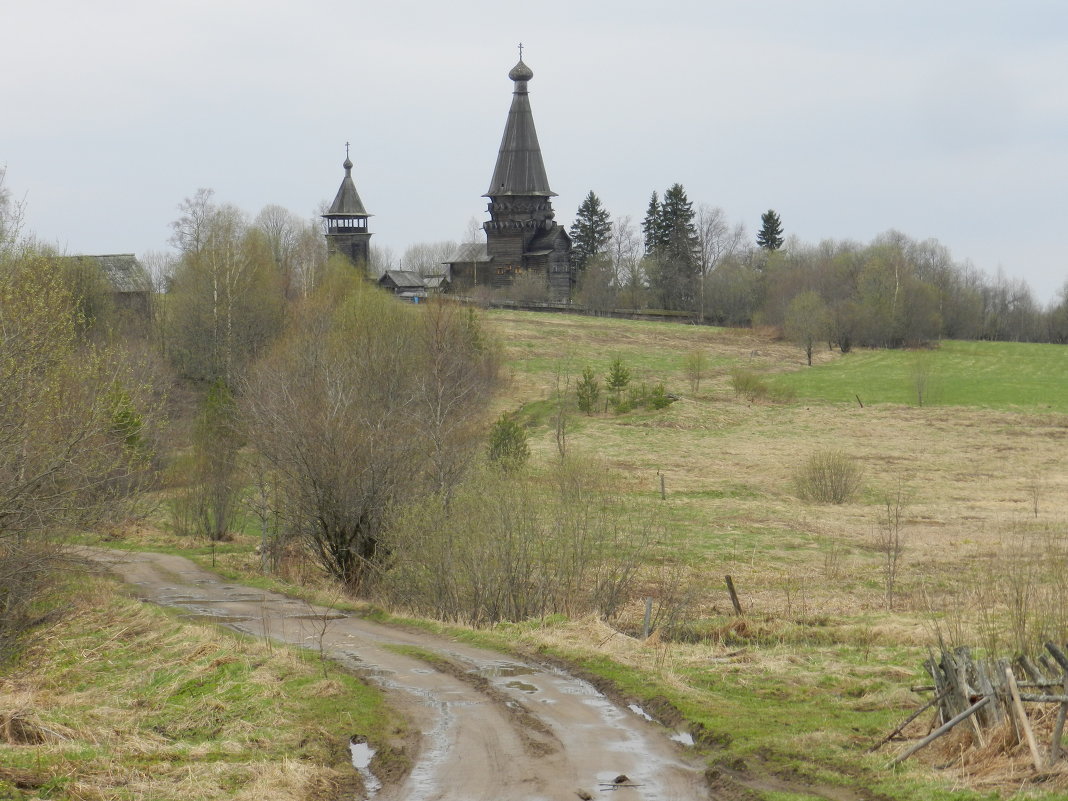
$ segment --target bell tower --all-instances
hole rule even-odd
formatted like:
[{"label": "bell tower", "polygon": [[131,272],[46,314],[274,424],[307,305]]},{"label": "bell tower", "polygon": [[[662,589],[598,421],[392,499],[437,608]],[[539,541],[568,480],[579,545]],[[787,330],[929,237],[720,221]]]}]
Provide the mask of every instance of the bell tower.
[{"label": "bell tower", "polygon": [[327,213],[322,215],[325,222],[325,234],[328,256],[339,254],[344,255],[356,266],[366,269],[370,257],[369,244],[371,234],[368,228],[368,219],[371,215],[366,210],[357,192],[351,175],[353,166],[349,156],[349,143],[346,143],[346,158],[343,164],[345,175],[335,198]]}]

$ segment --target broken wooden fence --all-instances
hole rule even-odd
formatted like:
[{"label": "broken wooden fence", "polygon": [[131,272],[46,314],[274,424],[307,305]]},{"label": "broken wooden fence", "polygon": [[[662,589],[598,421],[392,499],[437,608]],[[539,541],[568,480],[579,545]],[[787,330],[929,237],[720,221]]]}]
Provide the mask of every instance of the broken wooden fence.
[{"label": "broken wooden fence", "polygon": [[[1036,771],[1054,763],[1061,757],[1061,740],[1068,711],[1068,657],[1060,646],[1048,641],[1046,651],[1035,660],[1023,656],[1010,663],[1008,659],[992,660],[974,659],[968,647],[942,651],[938,660],[932,653],[924,665],[935,684],[913,690],[933,692],[933,697],[893,731],[870,749],[874,751],[886,743],[901,737],[903,730],[925,711],[933,707],[937,709],[928,734],[897,755],[890,764],[895,766],[960,724],[968,723],[977,746],[984,747],[988,731],[1008,720],[1014,724],[1020,742],[1027,742]],[[1046,759],[1042,756],[1024,703],[1035,704],[1059,704],[1058,711]]]}]

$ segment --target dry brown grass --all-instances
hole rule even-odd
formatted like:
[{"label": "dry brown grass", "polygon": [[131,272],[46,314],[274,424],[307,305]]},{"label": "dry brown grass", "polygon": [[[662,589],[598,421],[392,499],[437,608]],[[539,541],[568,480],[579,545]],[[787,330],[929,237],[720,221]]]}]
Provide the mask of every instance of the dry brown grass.
[{"label": "dry brown grass", "polygon": [[[510,362],[522,365],[530,355],[527,343],[537,341],[537,358],[562,358],[580,370],[585,353],[634,359],[637,380],[662,380],[683,398],[662,412],[574,417],[568,444],[576,450],[597,455],[621,475],[628,490],[656,496],[662,472],[669,496],[663,508],[715,574],[732,573],[750,607],[768,613],[855,615],[884,609],[885,603],[872,535],[881,496],[901,487],[907,499],[900,586],[906,614],[922,615],[961,584],[1013,534],[1047,525],[1063,527],[1068,519],[1068,471],[1062,456],[1068,436],[1068,416],[961,408],[747,403],[727,387],[727,368],[714,368],[698,397],[689,396],[683,358],[690,348],[702,347],[715,359],[738,359],[770,372],[801,368],[799,349],[753,332],[648,323],[621,327],[613,320],[498,312],[491,319],[503,332]],[[801,502],[791,485],[794,471],[814,450],[835,447],[859,462],[865,475],[861,495],[852,503],[830,506]],[[551,393],[551,372],[517,370],[506,398],[513,405],[545,398]],[[531,439],[535,459],[550,460],[556,448],[550,431]],[[675,366],[668,374],[641,365],[643,359]],[[1033,515],[1034,493],[1040,495],[1038,519]],[[707,588],[718,595],[717,578]]]},{"label": "dry brown grass", "polygon": [[[639,380],[662,381],[682,398],[661,412],[573,417],[569,445],[574,451],[595,454],[620,475],[624,489],[658,504],[675,538],[667,548],[697,567],[705,582],[688,616],[706,619],[703,642],[635,641],[587,620],[529,634],[556,648],[590,654],[603,653],[685,691],[694,673],[717,676],[738,691],[770,680],[823,694],[827,674],[844,676],[858,691],[847,703],[856,710],[907,710],[922,700],[907,689],[915,681],[927,647],[942,637],[952,643],[1012,649],[1019,631],[1004,602],[1012,581],[1004,567],[1023,554],[1052,562],[1053,569],[1035,572],[1029,633],[1035,637],[1053,615],[1068,621],[1063,589],[1064,541],[1068,528],[1068,416],[1049,412],[881,405],[748,402],[729,389],[729,362],[765,373],[802,369],[803,353],[762,333],[647,324],[620,328],[619,323],[501,312],[492,318],[504,331],[514,377],[506,397],[510,408],[549,397],[553,374],[534,358],[561,360],[573,374],[619,354]],[[993,746],[961,756],[962,742],[950,739],[913,760],[941,766],[955,758],[960,765],[943,773],[959,785],[1010,792],[1034,779],[1026,749]],[[799,500],[792,484],[793,472],[811,453],[831,447],[859,461],[865,476],[854,501],[837,506]],[[885,499],[900,489],[904,499],[903,548],[893,612],[888,610],[875,528]],[[717,363],[692,395],[683,357],[699,346]],[[732,575],[749,617],[732,620],[722,576]],[[535,460],[547,464],[556,454],[551,432],[545,430],[530,441]],[[624,614],[626,630],[639,627],[643,608],[637,600]],[[1043,789],[1066,788],[1062,767]],[[642,592],[656,595],[653,570]],[[659,502],[660,474],[664,475],[668,498]]]},{"label": "dry brown grass", "polygon": [[[328,743],[334,736],[288,717],[283,704],[274,705],[289,680],[318,671],[285,649],[267,649],[262,643],[239,640],[212,627],[177,623],[134,601],[116,598],[99,583],[80,601],[67,618],[49,628],[17,672],[0,679],[0,766],[0,795],[4,781],[26,788],[60,784],[63,797],[75,799],[151,798],[156,799],[292,799],[352,797],[356,778],[345,768],[341,732],[337,736],[336,755]],[[345,689],[334,679],[309,682],[309,698],[344,698]],[[169,709],[183,693],[204,683],[213,688],[212,695]],[[236,665],[247,668],[227,679],[226,669]],[[246,703],[247,692],[245,686],[256,685],[255,698]]]}]

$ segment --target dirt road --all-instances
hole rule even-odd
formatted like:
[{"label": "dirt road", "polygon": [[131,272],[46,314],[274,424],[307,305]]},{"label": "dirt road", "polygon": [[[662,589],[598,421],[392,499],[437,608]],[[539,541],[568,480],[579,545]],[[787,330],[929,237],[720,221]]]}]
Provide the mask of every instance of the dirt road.
[{"label": "dirt road", "polygon": [[[135,586],[141,598],[165,605],[180,606],[252,635],[313,648],[380,683],[409,714],[421,738],[411,773],[398,785],[376,789],[373,777],[364,776],[374,798],[381,801],[565,801],[584,791],[596,798],[609,791],[614,801],[687,801],[711,798],[702,778],[702,766],[661,726],[645,719],[640,709],[620,708],[589,684],[554,668],[514,659],[425,634],[378,625],[276,594],[231,583],[179,556],[93,550],[92,557]],[[433,653],[450,664],[437,665],[390,650],[396,646],[414,646]],[[618,786],[612,782],[623,774],[630,780]]]}]

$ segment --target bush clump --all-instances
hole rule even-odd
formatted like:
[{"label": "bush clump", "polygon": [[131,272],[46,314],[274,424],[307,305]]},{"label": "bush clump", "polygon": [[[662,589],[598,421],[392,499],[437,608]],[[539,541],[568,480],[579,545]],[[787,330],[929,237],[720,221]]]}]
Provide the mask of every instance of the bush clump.
[{"label": "bush clump", "polygon": [[501,415],[491,428],[489,447],[489,459],[506,472],[515,472],[528,462],[530,453],[526,432],[522,426],[510,415],[506,413]]},{"label": "bush clump", "polygon": [[863,476],[863,472],[856,459],[836,450],[815,452],[801,466],[795,474],[794,481],[797,494],[801,499],[822,503],[842,504],[852,499],[859,489]]},{"label": "bush clump", "polygon": [[795,400],[796,394],[792,388],[770,384],[759,374],[751,370],[743,369],[734,369],[730,375],[730,384],[736,395],[743,396],[750,402],[758,400],[769,400],[777,402],[789,402]]}]

